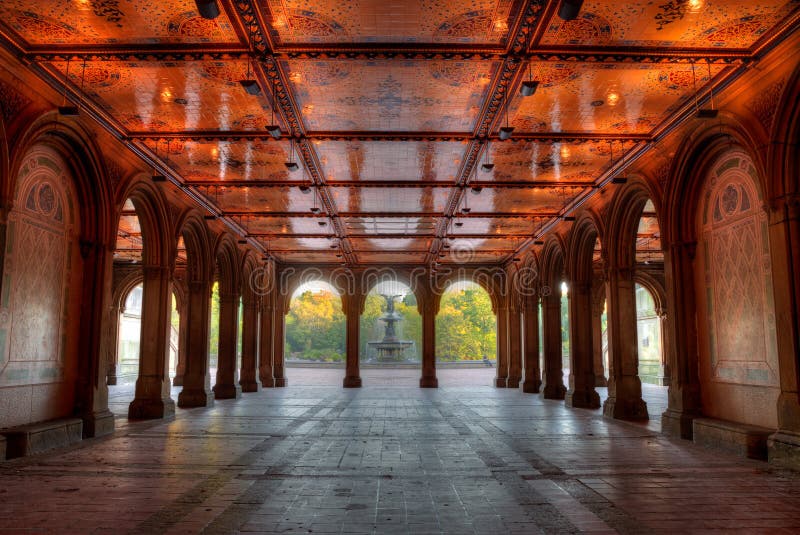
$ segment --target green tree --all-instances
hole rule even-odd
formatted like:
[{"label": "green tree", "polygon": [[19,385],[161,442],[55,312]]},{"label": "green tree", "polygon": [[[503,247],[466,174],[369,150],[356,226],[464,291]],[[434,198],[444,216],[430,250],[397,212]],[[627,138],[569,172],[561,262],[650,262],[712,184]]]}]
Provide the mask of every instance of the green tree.
[{"label": "green tree", "polygon": [[436,349],[437,359],[444,361],[473,360],[492,359],[496,358],[496,319],[492,310],[491,299],[486,291],[476,286],[469,286],[463,289],[447,291],[442,297],[436,321]]},{"label": "green tree", "polygon": [[306,291],[292,299],[285,326],[285,349],[288,357],[309,360],[344,361],[345,345],[345,318],[342,312],[340,297],[329,291],[323,290],[316,292]]}]

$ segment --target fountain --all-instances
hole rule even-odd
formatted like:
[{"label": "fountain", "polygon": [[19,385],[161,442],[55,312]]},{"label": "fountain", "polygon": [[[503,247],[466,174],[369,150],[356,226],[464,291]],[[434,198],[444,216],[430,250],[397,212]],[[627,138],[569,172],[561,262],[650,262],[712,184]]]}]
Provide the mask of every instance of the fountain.
[{"label": "fountain", "polygon": [[371,360],[377,363],[399,363],[406,362],[405,353],[407,349],[414,345],[414,341],[403,340],[399,340],[396,333],[395,324],[400,322],[402,318],[395,310],[395,299],[402,295],[389,295],[381,294],[386,303],[386,313],[378,319],[386,323],[384,335],[382,341],[373,341],[367,342],[368,350],[368,354],[376,355]]}]

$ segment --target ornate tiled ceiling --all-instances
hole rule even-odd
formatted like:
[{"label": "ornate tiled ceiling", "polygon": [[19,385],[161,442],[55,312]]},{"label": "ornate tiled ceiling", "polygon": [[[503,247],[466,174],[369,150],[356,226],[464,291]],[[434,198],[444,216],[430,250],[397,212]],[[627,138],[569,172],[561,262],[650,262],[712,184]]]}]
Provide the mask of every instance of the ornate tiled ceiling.
[{"label": "ornate tiled ceiling", "polygon": [[[6,0],[0,4],[0,39],[27,60],[47,82],[81,106],[151,164],[155,164],[212,212],[246,234],[251,244],[285,262],[370,264],[495,263],[508,261],[650,147],[653,141],[704,104],[710,90],[729,82],[800,19],[798,1],[692,0],[614,2],[610,0],[586,0],[577,20],[565,22],[556,15],[558,1],[488,0],[306,0],[220,0],[221,15],[212,21],[199,17],[193,0]],[[117,259],[133,261],[140,257],[141,237],[133,208],[127,207],[121,220]],[[656,248],[660,236],[653,215],[646,211],[640,231],[640,249]],[[540,82],[535,96],[522,97],[518,88],[528,79]],[[238,82],[246,77],[257,81],[261,94],[248,94]],[[499,128],[508,124],[516,129],[510,141],[498,140]],[[281,139],[272,138],[265,127],[280,125]],[[286,161],[297,162],[297,171],[287,170]]]}]

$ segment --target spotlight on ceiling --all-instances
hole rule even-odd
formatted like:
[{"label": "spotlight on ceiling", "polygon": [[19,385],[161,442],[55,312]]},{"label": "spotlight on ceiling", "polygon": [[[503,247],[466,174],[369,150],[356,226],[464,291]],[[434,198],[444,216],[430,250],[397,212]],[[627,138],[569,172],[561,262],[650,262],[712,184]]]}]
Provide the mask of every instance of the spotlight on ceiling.
[{"label": "spotlight on ceiling", "polygon": [[503,140],[507,140],[511,138],[514,130],[514,127],[506,126],[505,127],[501,127],[499,131],[499,139],[505,141]]},{"label": "spotlight on ceiling", "polygon": [[533,96],[538,88],[539,82],[530,80],[532,81],[524,81],[521,86],[520,92],[523,97]]},{"label": "spotlight on ceiling", "polygon": [[249,95],[255,96],[259,96],[261,93],[261,89],[257,81],[252,79],[243,79],[239,81],[240,84],[245,90]]},{"label": "spotlight on ceiling", "polygon": [[489,172],[494,168],[494,164],[489,162],[483,162],[485,163],[481,164],[481,169],[485,172]]},{"label": "spotlight on ceiling", "polygon": [[337,253],[336,256],[338,258],[342,258],[343,255],[341,253]]},{"label": "spotlight on ceiling", "polygon": [[576,218],[573,216],[564,215],[566,216],[562,216],[561,219],[562,221],[571,222],[575,221]]},{"label": "spotlight on ceiling", "polygon": [[321,227],[323,227],[327,226],[327,222],[325,221],[318,221],[318,225]]},{"label": "spotlight on ceiling", "polygon": [[300,168],[297,162],[285,162],[285,166],[290,172],[294,172],[298,170]]},{"label": "spotlight on ceiling", "polygon": [[195,0],[197,10],[201,17],[208,19],[213,19],[217,18],[220,14],[220,9],[217,0]]},{"label": "spotlight on ceiling", "polygon": [[463,227],[463,222],[462,222],[459,221],[454,223],[454,226],[459,228],[462,227]]},{"label": "spotlight on ceiling", "polygon": [[311,189],[310,186],[306,185],[301,185],[300,187],[299,185],[299,189],[302,193],[306,194],[310,193]]},{"label": "spotlight on ceiling", "polygon": [[562,0],[559,8],[558,15],[562,20],[568,21],[576,19],[579,15],[579,13],[583,3],[583,0]]},{"label": "spotlight on ceiling", "polygon": [[465,214],[469,214],[471,212],[471,208],[467,207],[463,207],[461,211]]},{"label": "spotlight on ceiling", "polygon": [[73,117],[79,115],[79,110],[77,106],[67,105],[63,106],[58,106],[58,114],[61,116],[68,116]]},{"label": "spotlight on ceiling", "polygon": [[511,260],[514,262],[520,262],[521,260],[520,258],[516,257]]},{"label": "spotlight on ceiling", "polygon": [[279,126],[277,125],[266,125],[266,130],[272,137],[276,139],[280,139],[281,135],[281,131]]},{"label": "spotlight on ceiling", "polygon": [[315,214],[319,213],[320,212],[320,208],[316,206],[314,206],[310,208],[310,211]]},{"label": "spotlight on ceiling", "polygon": [[472,186],[471,189],[472,193],[477,195],[477,194],[481,193],[482,189],[482,187],[478,186]]},{"label": "spotlight on ceiling", "polygon": [[162,174],[158,173],[154,173],[152,176],[152,181],[155,182],[164,182],[166,181],[166,177]]},{"label": "spotlight on ceiling", "polygon": [[718,109],[704,109],[702,108],[697,110],[696,117],[700,119],[715,119],[718,115]]}]

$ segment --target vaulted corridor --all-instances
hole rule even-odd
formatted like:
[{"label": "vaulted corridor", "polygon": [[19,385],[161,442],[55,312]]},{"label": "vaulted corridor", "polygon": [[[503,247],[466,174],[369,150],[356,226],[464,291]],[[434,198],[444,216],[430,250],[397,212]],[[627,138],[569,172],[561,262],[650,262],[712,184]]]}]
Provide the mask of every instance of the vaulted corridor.
[{"label": "vaulted corridor", "polygon": [[716,528],[800,530],[800,488],[798,474],[664,437],[651,427],[601,417],[601,410],[571,410],[562,403],[490,386],[441,387],[435,390],[382,384],[355,390],[307,385],[263,390],[236,400],[220,401],[210,408],[179,409],[173,421],[132,422],[109,437],[87,440],[73,450],[10,461],[0,466],[5,490],[0,506],[0,525],[12,530],[49,531],[57,524],[60,533],[236,533],[520,533],[592,531],[629,533],[656,532],[674,533]]}]

